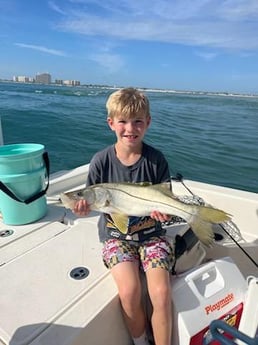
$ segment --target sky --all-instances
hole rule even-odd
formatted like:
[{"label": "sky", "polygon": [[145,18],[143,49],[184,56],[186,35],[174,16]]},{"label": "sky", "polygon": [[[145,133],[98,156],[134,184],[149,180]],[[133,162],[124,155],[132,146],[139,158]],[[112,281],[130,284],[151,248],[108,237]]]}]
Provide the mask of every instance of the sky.
[{"label": "sky", "polygon": [[246,93],[258,93],[258,0],[36,0],[0,0],[0,79],[11,79],[15,75],[34,77],[38,73],[50,73],[53,79],[69,79],[78,80],[83,84],[92,84],[200,91]]}]

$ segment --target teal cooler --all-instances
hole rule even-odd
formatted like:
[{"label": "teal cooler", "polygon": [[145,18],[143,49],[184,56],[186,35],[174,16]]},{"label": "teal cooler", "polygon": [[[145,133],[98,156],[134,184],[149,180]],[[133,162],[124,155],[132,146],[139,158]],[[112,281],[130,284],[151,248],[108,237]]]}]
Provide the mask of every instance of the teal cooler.
[{"label": "teal cooler", "polygon": [[4,223],[11,225],[21,225],[31,223],[36,221],[43,217],[47,211],[47,205],[45,193],[48,187],[48,181],[46,182],[46,177],[49,178],[49,166],[48,155],[44,150],[44,146],[40,144],[13,144],[11,145],[5,145],[0,147],[0,208]]}]

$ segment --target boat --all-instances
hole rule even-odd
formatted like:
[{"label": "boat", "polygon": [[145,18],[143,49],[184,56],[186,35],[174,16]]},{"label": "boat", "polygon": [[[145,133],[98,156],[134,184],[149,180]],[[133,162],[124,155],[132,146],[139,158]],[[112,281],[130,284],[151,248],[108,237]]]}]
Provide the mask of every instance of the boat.
[{"label": "boat", "polygon": [[[103,265],[101,257],[101,245],[98,240],[97,223],[99,214],[93,211],[86,217],[77,218],[71,211],[64,208],[59,197],[61,192],[78,189],[84,186],[89,167],[89,163],[71,170],[60,171],[51,175],[47,195],[47,213],[43,218],[26,225],[7,225],[0,221],[0,345],[114,345],[130,345],[132,342],[123,321],[117,290],[109,271]],[[171,274],[173,313],[173,326],[172,345],[222,344],[224,341],[215,340],[217,335],[222,337],[222,331],[217,332],[216,323],[212,330],[209,325],[216,321],[226,323],[225,344],[243,333],[250,344],[257,345],[258,305],[258,195],[254,193],[185,179],[172,177],[173,192],[177,195],[197,196],[206,203],[224,210],[232,216],[232,221],[214,226],[215,241],[212,247],[206,247],[196,238],[186,222],[178,217],[172,217],[172,221],[164,225],[167,230],[167,236],[177,248],[177,258],[173,274]],[[146,290],[143,296],[147,314],[152,313]],[[220,322],[217,327],[222,328]]]}]

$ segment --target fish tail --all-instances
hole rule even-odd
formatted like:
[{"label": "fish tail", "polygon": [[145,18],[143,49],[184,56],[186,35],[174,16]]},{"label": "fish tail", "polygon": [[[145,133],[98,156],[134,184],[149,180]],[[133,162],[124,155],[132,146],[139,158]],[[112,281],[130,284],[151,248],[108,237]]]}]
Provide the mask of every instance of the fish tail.
[{"label": "fish tail", "polygon": [[225,212],[222,210],[214,208],[207,206],[200,206],[198,210],[198,216],[204,221],[209,222],[215,224],[222,223],[220,222],[225,222],[231,219],[230,215]]},{"label": "fish tail", "polygon": [[212,224],[218,224],[230,220],[231,218],[227,213],[221,210],[207,206],[200,206],[197,213],[189,223],[192,229],[201,242],[207,246],[211,246],[213,242],[214,237],[214,233],[212,228]]}]

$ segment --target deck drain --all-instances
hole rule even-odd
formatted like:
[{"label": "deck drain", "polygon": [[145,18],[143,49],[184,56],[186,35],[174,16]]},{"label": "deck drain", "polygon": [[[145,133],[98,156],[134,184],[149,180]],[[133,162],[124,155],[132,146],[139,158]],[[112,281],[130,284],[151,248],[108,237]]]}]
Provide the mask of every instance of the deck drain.
[{"label": "deck drain", "polygon": [[15,232],[13,230],[7,229],[5,230],[0,231],[0,237],[6,237],[10,236]]},{"label": "deck drain", "polygon": [[224,237],[222,234],[218,233],[214,233],[214,240],[217,242],[221,241],[225,238]]},{"label": "deck drain", "polygon": [[83,267],[77,267],[73,269],[72,270],[70,273],[70,277],[76,280],[81,280],[86,278],[89,274],[89,270],[87,268]]}]

